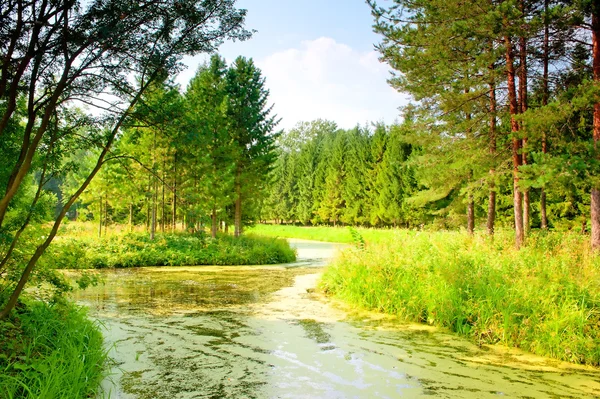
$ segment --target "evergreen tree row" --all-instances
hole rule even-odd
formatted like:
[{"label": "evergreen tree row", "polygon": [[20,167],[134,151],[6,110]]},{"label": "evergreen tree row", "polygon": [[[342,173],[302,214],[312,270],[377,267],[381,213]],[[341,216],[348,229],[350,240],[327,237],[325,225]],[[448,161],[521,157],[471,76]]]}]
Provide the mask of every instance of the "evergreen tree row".
[{"label": "evergreen tree row", "polygon": [[406,199],[413,195],[416,189],[414,173],[407,161],[412,151],[411,145],[407,144],[404,137],[409,124],[389,128],[382,124],[375,125],[373,129],[358,127],[348,130],[338,129],[334,122],[317,120],[312,122],[301,123],[281,136],[279,140],[278,156],[272,176],[273,183],[269,195],[262,208],[262,218],[282,222],[296,222],[304,224],[340,224],[378,226],[413,226],[420,223],[419,210],[410,207]]},{"label": "evergreen tree row", "polygon": [[[261,73],[251,60],[239,56],[229,68],[224,59],[216,55],[205,65],[201,66],[183,94],[168,80],[154,85],[147,91],[115,146],[113,154],[83,196],[80,210],[99,221],[99,233],[111,222],[128,222],[131,226],[144,223],[153,237],[157,228],[163,231],[178,228],[199,229],[209,225],[214,238],[220,227],[227,230],[232,224],[236,237],[240,235],[244,225],[256,219],[276,156],[275,141],[278,135],[274,130],[278,120],[273,116]],[[80,164],[81,175],[85,176],[87,172],[85,164]],[[72,187],[78,186],[76,176]]]}]

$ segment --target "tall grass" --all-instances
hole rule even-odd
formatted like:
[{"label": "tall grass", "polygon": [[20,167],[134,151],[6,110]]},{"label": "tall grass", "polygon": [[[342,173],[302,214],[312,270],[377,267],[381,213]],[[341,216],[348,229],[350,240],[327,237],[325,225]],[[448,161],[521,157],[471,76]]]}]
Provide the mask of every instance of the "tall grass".
[{"label": "tall grass", "polygon": [[7,321],[0,321],[0,398],[73,399],[95,397],[105,374],[107,357],[102,341],[102,336],[97,325],[88,319],[84,310],[63,302],[52,305],[36,302],[27,307],[19,307]]},{"label": "tall grass", "polygon": [[534,353],[576,363],[600,365],[600,257],[592,254],[585,238],[577,234],[539,233],[529,238],[527,246],[518,252],[512,247],[513,237],[508,233],[499,233],[493,241],[484,236],[470,237],[464,234],[444,232],[430,233],[404,231],[395,233],[388,241],[369,246],[364,250],[352,249],[345,252],[325,272],[321,284],[324,291],[358,306],[401,316],[408,320],[446,327],[479,343],[500,343],[525,349]]},{"label": "tall grass", "polygon": [[295,252],[285,240],[249,235],[236,238],[226,235],[219,235],[216,240],[200,235],[193,235],[185,233],[158,234],[152,241],[146,233],[131,233],[102,238],[87,236],[80,237],[64,236],[55,241],[44,256],[42,262],[47,262],[57,268],[96,268],[119,267],[160,266],[228,265],[243,265],[287,263],[295,260]]},{"label": "tall grass", "polygon": [[[289,238],[295,238],[320,241],[343,243],[352,243],[355,241],[348,227],[314,226],[309,227],[288,225],[272,225],[258,224],[248,229],[248,232],[262,236]],[[372,228],[354,227],[353,229],[359,233],[366,241],[374,243],[386,240],[394,236],[396,229],[378,229]]]}]

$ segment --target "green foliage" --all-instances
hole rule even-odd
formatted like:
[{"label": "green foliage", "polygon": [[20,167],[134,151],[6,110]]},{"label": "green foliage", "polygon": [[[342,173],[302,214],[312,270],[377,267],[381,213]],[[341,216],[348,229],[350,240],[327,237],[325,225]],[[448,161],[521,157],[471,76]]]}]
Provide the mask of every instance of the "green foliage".
[{"label": "green foliage", "polygon": [[101,380],[106,376],[107,356],[98,324],[88,319],[85,311],[65,302],[49,305],[42,302],[33,302],[20,306],[8,319],[0,321],[0,364],[0,397],[8,399],[25,398],[38,399],[82,399],[97,395]]},{"label": "green foliage", "polygon": [[325,272],[321,284],[324,291],[359,306],[401,316],[408,320],[446,327],[479,343],[501,343],[522,348],[534,353],[571,362],[600,365],[600,259],[590,253],[589,246],[581,235],[573,234],[543,233],[532,235],[526,248],[516,252],[512,245],[512,234],[499,231],[493,241],[483,236],[469,237],[460,233],[432,233],[398,231],[386,242],[369,246],[365,251],[347,250]]},{"label": "green foliage", "polygon": [[318,120],[310,123],[302,123],[284,135],[280,141],[282,146],[276,166],[264,215],[276,221],[299,221],[303,224],[342,224],[366,226],[416,225],[422,221],[422,213],[412,207],[406,201],[416,188],[413,168],[406,162],[413,149],[406,141],[404,135],[410,127],[396,127],[389,129],[381,124],[377,124],[373,133],[369,128],[359,126],[349,130],[336,129],[335,123]]},{"label": "green foliage", "polygon": [[90,238],[63,237],[52,245],[41,261],[57,269],[88,269],[113,267],[170,266],[223,265],[250,265],[287,263],[295,260],[295,253],[285,240],[250,235],[237,238],[226,235],[218,235],[216,239],[206,237],[202,234],[158,234],[153,241],[146,234],[130,233],[125,235],[113,236],[104,239]]}]

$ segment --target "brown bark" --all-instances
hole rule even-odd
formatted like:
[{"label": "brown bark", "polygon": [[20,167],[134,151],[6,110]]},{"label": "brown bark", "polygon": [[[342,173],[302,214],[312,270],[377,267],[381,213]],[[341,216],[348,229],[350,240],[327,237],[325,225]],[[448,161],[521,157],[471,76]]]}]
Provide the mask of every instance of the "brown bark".
[{"label": "brown bark", "polygon": [[[545,0],[544,5],[544,30],[543,53],[543,85],[542,106],[546,106],[548,104],[549,92],[549,25],[547,16],[549,4],[549,0]],[[544,187],[542,187],[540,197],[541,228],[544,230],[548,228],[547,210],[546,201],[546,192]],[[547,154],[547,140],[546,133],[545,130],[542,134],[542,153]]]},{"label": "brown bark", "polygon": [[468,206],[467,217],[468,221],[467,222],[467,229],[468,233],[472,235],[474,232],[475,219],[474,208],[474,202],[473,195],[469,195]]},{"label": "brown bark", "polygon": [[[495,84],[493,80],[489,85],[490,95],[490,119],[489,142],[489,150],[491,158],[496,156],[496,126],[497,122],[496,117],[496,99]],[[495,227],[496,205],[496,195],[494,179],[495,169],[490,169],[491,178],[489,195],[487,221],[487,228],[488,234],[492,236],[494,233]],[[494,67],[492,64],[489,69],[493,71]]]},{"label": "brown bark", "polygon": [[[592,42],[593,64],[593,77],[596,84],[600,83],[600,4],[592,4]],[[596,186],[591,189],[591,245],[593,250],[600,250],[600,187]],[[594,107],[593,130],[594,149],[597,154],[598,149],[598,142],[600,139],[600,102],[597,102]]]},{"label": "brown bark", "polygon": [[505,36],[506,63],[507,81],[508,86],[509,108],[511,119],[512,147],[513,175],[513,196],[514,214],[515,236],[515,245],[517,249],[521,247],[524,242],[523,219],[522,198],[519,186],[519,167],[521,164],[520,149],[521,141],[518,137],[519,129],[519,124],[515,117],[518,113],[518,107],[515,80],[514,55],[512,42],[510,36]]},{"label": "brown bark", "polygon": [[[519,100],[520,112],[525,113],[528,108],[528,103],[527,92],[528,88],[527,77],[527,39],[522,35],[519,39],[519,56],[520,60],[519,77]],[[530,202],[529,189],[525,189],[522,194],[523,200],[523,216],[524,234],[528,234],[530,229]],[[522,138],[521,150],[521,157],[523,166],[527,164],[527,138],[524,126],[521,123],[521,132],[520,134]],[[525,10],[524,1],[520,0],[520,7],[524,19],[525,17]]]}]

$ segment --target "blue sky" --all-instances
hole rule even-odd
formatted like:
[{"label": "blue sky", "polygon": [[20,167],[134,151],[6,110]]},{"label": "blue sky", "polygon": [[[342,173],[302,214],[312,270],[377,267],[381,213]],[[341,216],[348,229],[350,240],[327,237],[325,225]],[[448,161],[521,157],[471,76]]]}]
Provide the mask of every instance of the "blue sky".
[{"label": "blue sky", "polygon": [[[274,111],[282,120],[279,127],[289,129],[299,122],[321,118],[333,120],[342,128],[348,128],[371,121],[393,122],[399,117],[398,107],[407,103],[406,97],[389,87],[386,80],[390,75],[387,65],[380,63],[374,48],[380,37],[371,31],[373,21],[368,4],[361,0],[238,0],[238,7],[248,9],[246,27],[257,31],[250,40],[243,42],[226,42],[219,52],[230,62],[240,55],[253,58],[262,71],[270,94],[270,101],[275,104]],[[188,67],[176,80],[184,87],[205,57],[200,56],[185,60]]]}]

